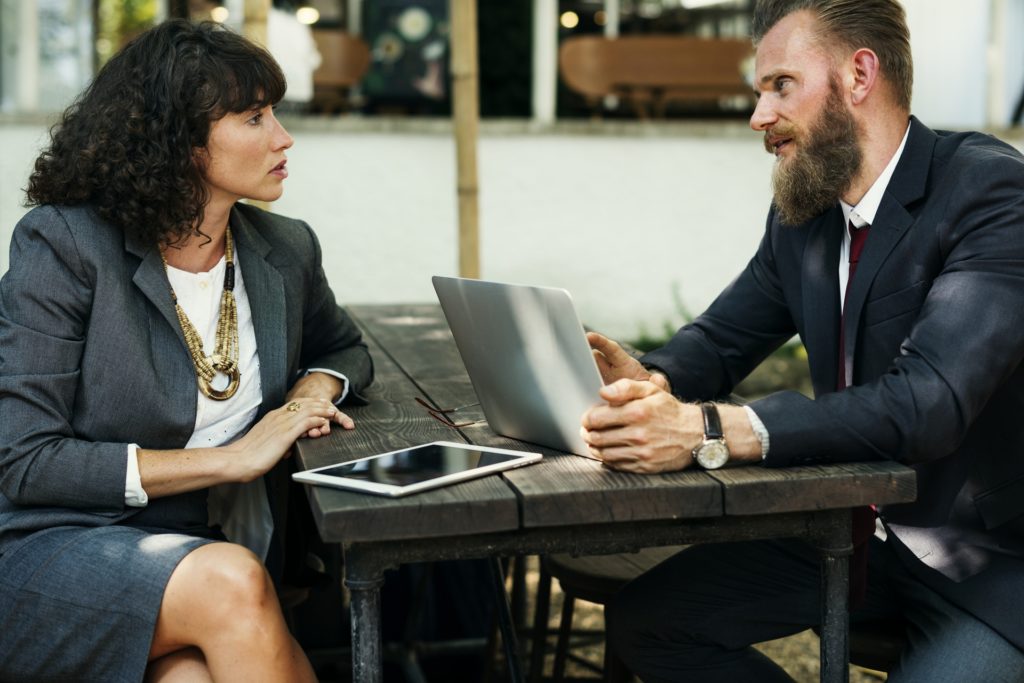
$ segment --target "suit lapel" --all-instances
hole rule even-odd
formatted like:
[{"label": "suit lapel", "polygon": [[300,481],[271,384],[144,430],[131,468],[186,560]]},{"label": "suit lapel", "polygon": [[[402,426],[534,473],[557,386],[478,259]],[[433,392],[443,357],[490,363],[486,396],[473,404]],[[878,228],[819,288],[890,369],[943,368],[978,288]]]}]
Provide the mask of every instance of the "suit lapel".
[{"label": "suit lapel", "polygon": [[[263,399],[257,419],[283,403],[288,384],[287,369],[287,317],[284,281],[278,269],[268,261],[274,256],[271,247],[237,204],[231,214],[230,223],[239,257],[239,264],[252,316],[260,368],[261,391]],[[267,561],[275,570],[281,566],[282,540],[286,522],[282,502],[288,499],[287,492],[289,465],[283,460],[263,476],[274,526],[274,531]]]},{"label": "suit lapel", "polygon": [[139,257],[141,261],[133,276],[133,281],[136,286],[157,310],[175,332],[183,348],[187,353],[187,348],[170,292],[169,284],[159,250],[155,245],[144,245],[133,236],[125,236],[125,246],[127,251]]},{"label": "suit lapel", "polygon": [[912,117],[911,129],[906,145],[881,202],[859,262],[854,280],[850,283],[846,301],[845,324],[845,362],[848,377],[852,377],[852,368],[863,311],[867,295],[883,264],[913,223],[914,219],[907,207],[924,196],[936,135]]},{"label": "suit lapel", "polygon": [[157,374],[166,388],[167,394],[178,406],[177,414],[181,415],[183,427],[187,424],[186,441],[195,422],[197,407],[195,397],[198,389],[194,368],[174,306],[166,273],[159,249],[154,245],[145,244],[132,235],[125,235],[125,250],[139,258],[140,262],[132,278],[134,284],[157,312],[149,314],[150,326],[150,357]]},{"label": "suit lapel", "polygon": [[274,407],[283,400],[287,385],[286,300],[284,285],[280,272],[267,261],[272,249],[269,244],[237,207],[231,213],[231,225],[239,256],[240,267],[252,315],[260,366],[260,377],[265,406]]},{"label": "suit lapel", "polygon": [[802,275],[804,302],[804,341],[809,357],[813,385],[817,394],[834,390],[837,373],[837,357],[839,326],[839,294],[837,276],[838,261],[843,227],[842,211],[837,205],[808,227],[810,231],[805,248],[802,264]]}]

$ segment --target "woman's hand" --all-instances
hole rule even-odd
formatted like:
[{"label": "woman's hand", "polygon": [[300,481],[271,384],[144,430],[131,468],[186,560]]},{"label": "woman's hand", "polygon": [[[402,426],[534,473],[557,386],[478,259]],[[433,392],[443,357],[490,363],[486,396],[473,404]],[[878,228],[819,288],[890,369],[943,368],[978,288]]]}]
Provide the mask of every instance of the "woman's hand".
[{"label": "woman's hand", "polygon": [[[304,399],[326,399],[331,402],[340,397],[344,388],[342,381],[336,377],[322,372],[312,372],[298,380],[287,395],[286,400],[291,401],[300,401]],[[316,427],[308,431],[305,436],[312,438],[316,438],[330,433],[332,421],[348,431],[355,428],[354,420],[338,409],[333,418],[324,425]]]},{"label": "woman's hand", "polygon": [[315,431],[322,434],[329,430],[330,421],[336,419],[339,412],[329,399],[295,399],[268,413],[241,438],[223,448],[231,453],[231,463],[240,469],[232,479],[238,481],[251,481],[267,472],[288,453],[294,442],[303,435]]}]

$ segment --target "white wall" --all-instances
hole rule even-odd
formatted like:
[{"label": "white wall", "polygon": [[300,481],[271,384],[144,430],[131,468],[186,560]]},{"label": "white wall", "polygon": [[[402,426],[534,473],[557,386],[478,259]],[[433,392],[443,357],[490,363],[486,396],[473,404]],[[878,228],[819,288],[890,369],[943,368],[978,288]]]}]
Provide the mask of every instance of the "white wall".
[{"label": "white wall", "polygon": [[930,126],[954,129],[971,129],[1009,125],[1013,109],[1024,87],[1024,0],[901,0],[907,12],[915,69],[913,111]]},{"label": "white wall", "polygon": [[964,0],[960,2],[945,0],[902,0],[906,10],[915,68],[913,112],[930,127],[963,128],[981,128],[988,124],[987,108],[989,84],[986,78],[990,0]]},{"label": "white wall", "polygon": [[[676,286],[686,304],[697,313],[742,267],[759,240],[769,196],[768,178],[771,161],[754,134],[732,130],[721,136],[679,134],[652,137],[560,134],[485,135],[480,142],[481,229],[482,269],[485,278],[567,287],[573,293],[585,323],[630,338],[641,329],[660,331],[664,321],[678,322],[671,298]],[[322,238],[327,271],[340,299],[347,302],[434,301],[431,274],[457,274],[454,148],[450,134],[392,134],[298,131],[289,162],[290,175],[283,198],[273,205],[276,212],[308,220]],[[0,273],[7,269],[7,244],[15,222],[23,213],[21,192],[44,130],[29,126],[0,128],[0,257]]]},{"label": "white wall", "polygon": [[1024,32],[1024,0],[993,0],[997,9],[993,14],[993,42],[997,49],[990,56],[991,81],[993,81],[990,118],[990,125],[1005,126],[1011,122],[1014,108],[1024,92],[1024,41],[1021,37]]},{"label": "white wall", "polygon": [[0,273],[7,271],[10,235],[16,222],[26,211],[21,205],[24,199],[24,189],[34,161],[41,147],[48,142],[47,130],[44,126],[0,124],[0,171]]},{"label": "white wall", "polygon": [[[572,291],[584,323],[628,339],[642,330],[660,332],[665,322],[679,323],[672,295],[675,289],[691,312],[698,314],[743,267],[759,241],[770,196],[769,179],[772,158],[763,152],[757,135],[731,124],[693,132],[636,128],[630,134],[528,133],[483,134],[479,146],[482,271],[484,278],[565,287]],[[454,147],[450,133],[319,132],[295,130],[285,194],[273,207],[276,212],[308,220],[323,242],[326,269],[340,301],[353,303],[434,301],[430,275],[457,273]],[[7,269],[7,247],[14,224],[24,214],[22,188],[46,131],[42,126],[0,126],[0,274]]]}]

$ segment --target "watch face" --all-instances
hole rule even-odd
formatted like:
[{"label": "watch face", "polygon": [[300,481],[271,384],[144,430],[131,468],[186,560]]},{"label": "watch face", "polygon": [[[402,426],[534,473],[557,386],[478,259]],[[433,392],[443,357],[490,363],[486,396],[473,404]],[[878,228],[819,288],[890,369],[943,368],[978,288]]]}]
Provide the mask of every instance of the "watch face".
[{"label": "watch face", "polygon": [[706,469],[716,469],[725,465],[729,458],[729,450],[724,440],[707,440],[697,449],[696,458],[700,466]]}]

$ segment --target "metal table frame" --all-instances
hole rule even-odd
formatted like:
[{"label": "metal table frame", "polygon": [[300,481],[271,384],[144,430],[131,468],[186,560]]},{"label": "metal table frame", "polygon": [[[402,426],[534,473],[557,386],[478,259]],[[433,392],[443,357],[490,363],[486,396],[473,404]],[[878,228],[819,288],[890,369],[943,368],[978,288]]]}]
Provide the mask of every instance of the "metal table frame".
[{"label": "metal table frame", "polygon": [[[502,533],[410,540],[350,543],[343,545],[347,586],[351,593],[352,656],[353,679],[362,683],[379,683],[382,679],[382,655],[380,597],[384,571],[405,563],[566,552],[576,555],[630,552],[644,547],[775,538],[799,538],[813,545],[821,554],[822,580],[821,682],[836,683],[848,681],[848,607],[849,565],[847,559],[852,553],[850,508],[791,513],[684,520],[523,529]],[[513,677],[519,679],[518,666],[510,666]]]}]

